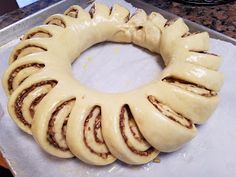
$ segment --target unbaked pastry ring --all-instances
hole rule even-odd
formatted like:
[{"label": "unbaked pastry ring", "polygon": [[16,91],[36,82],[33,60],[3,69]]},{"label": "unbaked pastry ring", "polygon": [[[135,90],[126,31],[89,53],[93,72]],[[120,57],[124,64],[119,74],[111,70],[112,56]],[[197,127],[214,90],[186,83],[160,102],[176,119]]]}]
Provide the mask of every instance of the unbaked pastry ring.
[{"label": "unbaked pastry ring", "polygon": [[[127,9],[117,4],[110,8],[102,4],[94,4],[88,12],[78,6],[72,6],[62,14],[53,15],[47,19],[43,25],[29,30],[12,52],[9,61],[10,65],[3,77],[3,84],[9,99],[8,107],[10,116],[22,130],[33,135],[36,141],[44,150],[53,155],[64,158],[77,157],[88,164],[99,165],[107,165],[118,159],[129,164],[144,164],[154,159],[160,151],[169,152],[177,150],[196,135],[197,130],[194,124],[202,124],[207,120],[218,104],[218,94],[223,82],[223,75],[218,70],[220,63],[220,57],[206,52],[209,47],[209,36],[206,32],[189,34],[189,29],[181,18],[174,21],[168,21],[158,13],[153,12],[148,16],[141,8],[131,17]],[[166,66],[159,79],[135,90],[123,93],[109,94],[103,93],[84,87],[74,78],[71,69],[71,64],[83,51],[97,43],[106,41],[132,43],[145,48],[152,52],[162,54]]]}]

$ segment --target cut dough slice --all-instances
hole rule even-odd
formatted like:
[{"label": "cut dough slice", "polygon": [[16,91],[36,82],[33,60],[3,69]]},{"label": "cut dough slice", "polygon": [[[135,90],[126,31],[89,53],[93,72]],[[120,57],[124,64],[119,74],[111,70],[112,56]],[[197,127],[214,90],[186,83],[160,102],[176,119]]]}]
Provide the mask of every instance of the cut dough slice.
[{"label": "cut dough slice", "polygon": [[178,84],[181,88],[181,83],[185,83],[192,84],[193,88],[195,86],[196,90],[198,88],[202,88],[209,91],[211,95],[212,94],[217,94],[213,92],[215,92],[219,91],[219,90],[223,84],[223,74],[220,72],[215,71],[207,69],[207,68],[195,65],[190,63],[184,62],[174,62],[169,65],[163,70],[162,74],[161,79],[166,81],[167,82],[174,84],[178,82]]},{"label": "cut dough slice", "polygon": [[175,53],[175,59],[172,60],[175,60],[176,58],[176,61],[189,62],[193,64],[198,65],[205,67],[209,69],[216,70],[218,70],[219,67],[221,62],[221,57],[214,54],[205,52],[189,51],[184,52],[181,50],[177,50]]},{"label": "cut dough slice", "polygon": [[[153,84],[149,86],[149,88],[144,91],[145,95],[149,95],[153,96],[163,104],[167,105],[172,109],[179,113],[190,120],[194,123],[201,124],[206,122],[213,112],[217,106],[219,101],[219,96],[214,95],[210,96],[206,96],[205,93],[210,93],[209,91],[202,88],[199,89],[197,93],[195,90],[196,88],[186,83],[182,84],[185,85],[181,87],[178,85],[172,84],[168,82],[164,81],[160,81]],[[201,94],[204,93],[203,95]]]},{"label": "cut dough slice", "polygon": [[100,106],[91,104],[92,103],[87,103],[83,101],[78,101],[70,116],[67,127],[67,133],[66,137],[67,143],[72,153],[77,157],[83,161],[89,164],[96,165],[106,165],[111,163],[115,161],[116,159],[111,153],[108,148],[103,138],[101,121],[103,117]]},{"label": "cut dough slice", "polygon": [[22,40],[26,40],[34,38],[55,38],[60,36],[61,35],[62,35],[63,30],[61,28],[54,25],[42,25],[31,29],[25,33],[22,39]]},{"label": "cut dough slice", "polygon": [[[74,156],[70,151],[68,147],[66,142],[66,138],[67,122],[70,116],[70,113],[75,103],[76,99],[70,96],[65,94],[64,93],[62,97],[58,97],[58,94],[62,94],[61,93],[59,88],[55,88],[41,101],[36,110],[32,126],[32,134],[38,144],[48,153],[58,157],[65,158],[70,158]],[[46,109],[49,111],[42,111]]]},{"label": "cut dough slice", "polygon": [[103,136],[108,147],[112,154],[120,160],[126,163],[131,164],[137,165],[146,163],[151,161],[157,156],[159,152],[146,142],[139,130],[136,124],[135,120],[131,111],[128,105],[120,103],[120,104],[113,100],[117,105],[112,107],[113,103],[109,103],[105,106],[102,105],[102,117],[103,115],[102,124],[102,130]]},{"label": "cut dough slice", "polygon": [[200,33],[193,33],[186,36],[182,36],[182,38],[178,45],[180,47],[182,47],[188,50],[193,51],[199,51],[199,52],[203,51],[207,51],[209,48],[209,34],[206,32],[202,32]]},{"label": "cut dough slice", "polygon": [[192,122],[187,118],[177,112],[166,105],[160,102],[154,96],[150,95],[146,97],[136,98],[136,99],[140,100],[139,102],[135,101],[130,104],[134,118],[136,122],[141,133],[144,137],[152,146],[160,151],[167,152],[171,152],[176,150],[180,148],[187,142],[191,140],[196,134],[197,130]]},{"label": "cut dough slice", "polygon": [[34,74],[40,72],[45,66],[43,60],[37,59],[32,59],[31,57],[27,57],[27,56],[19,60],[18,60],[9,66],[9,67],[4,74],[3,78],[3,85],[6,92],[9,95],[20,85],[29,77]]},{"label": "cut dough slice", "polygon": [[38,38],[32,38],[34,39],[25,40],[20,42],[13,50],[10,56],[9,60],[9,64],[10,64],[19,59],[23,57],[28,55],[32,55],[38,53],[42,53],[47,52],[49,48],[52,48],[50,44],[52,44],[52,40],[51,42],[48,38],[42,38],[44,39]]},{"label": "cut dough slice", "polygon": [[64,14],[73,18],[75,18],[81,21],[85,21],[90,20],[90,16],[89,13],[84,10],[84,9],[77,5],[74,5],[70,7],[64,12]]},{"label": "cut dough slice", "polygon": [[53,80],[40,80],[33,82],[29,81],[29,80],[25,82],[16,89],[11,96],[8,103],[8,109],[9,113],[13,119],[20,128],[27,133],[31,134],[32,119],[33,119],[35,108],[42,100],[45,95],[49,92],[50,92],[52,88],[56,86],[57,82],[58,81],[51,79]]},{"label": "cut dough slice", "polygon": [[90,8],[89,13],[91,17],[91,19],[96,21],[99,17],[99,20],[104,21],[102,20],[107,20],[110,14],[110,8],[107,6],[103,4],[99,3],[96,3]]},{"label": "cut dough slice", "polygon": [[172,60],[172,62],[177,61],[185,61],[202,66],[203,66],[210,69],[217,70],[219,66],[220,62],[220,58],[216,56],[205,53],[205,55],[201,53],[203,53],[209,49],[209,36],[207,32],[195,33],[189,33],[189,29],[188,28],[184,23],[182,19],[178,19],[174,22],[173,22],[169,25],[165,26],[165,27],[162,31],[161,41],[160,48],[160,53],[162,56],[164,60],[166,65],[170,63]]}]

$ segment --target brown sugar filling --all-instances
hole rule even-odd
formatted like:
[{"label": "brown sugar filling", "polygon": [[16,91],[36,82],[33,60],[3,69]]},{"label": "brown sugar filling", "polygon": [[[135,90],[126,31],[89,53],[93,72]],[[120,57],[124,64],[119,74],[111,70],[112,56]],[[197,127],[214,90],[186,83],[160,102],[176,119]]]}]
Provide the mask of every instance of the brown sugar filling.
[{"label": "brown sugar filling", "polygon": [[171,120],[177,123],[182,126],[187,127],[185,128],[191,129],[193,127],[193,123],[189,119],[185,117],[181,114],[177,112],[176,112],[172,109],[166,105],[163,104],[158,101],[154,96],[150,95],[147,98],[148,100],[158,111]]},{"label": "brown sugar filling", "polygon": [[[52,114],[48,124],[47,136],[47,140],[50,144],[56,148],[61,150],[62,151],[69,151],[69,149],[67,146],[66,148],[61,146],[60,145],[57,141],[55,137],[54,123],[55,123],[58,113],[68,104],[72,103],[70,102],[75,102],[75,98],[73,98],[69,100],[64,102],[58,106]],[[62,137],[66,138],[66,128],[68,120],[70,114],[64,118],[64,122],[61,128],[61,132],[63,136]]]},{"label": "brown sugar filling", "polygon": [[95,11],[96,13],[95,5],[94,5],[90,8],[89,13],[92,20],[94,17]]},{"label": "brown sugar filling", "polygon": [[196,32],[192,32],[194,33],[188,32],[181,36],[183,38],[187,37],[201,33],[202,32],[198,31]]},{"label": "brown sugar filling", "polygon": [[63,28],[66,28],[66,24],[65,23],[62,19],[58,18],[54,18],[52,19],[46,23],[46,24],[50,25],[48,24],[59,26]]},{"label": "brown sugar filling", "polygon": [[212,97],[217,95],[217,92],[216,92],[212,90],[210,90],[200,85],[193,83],[177,78],[170,76],[171,77],[167,77],[161,80],[163,81],[178,87],[186,90],[198,95],[206,97]]},{"label": "brown sugar filling", "polygon": [[95,123],[93,129],[94,127],[94,133],[95,141],[100,144],[105,144],[103,137],[99,137],[99,131],[101,131],[101,114],[95,118]]},{"label": "brown sugar filling", "polygon": [[176,22],[178,20],[176,19],[170,19],[172,20],[168,20],[165,24],[164,27],[166,27],[170,26]]},{"label": "brown sugar filling", "polygon": [[[101,107],[96,105],[91,110],[89,114],[86,118],[84,123],[83,134],[83,140],[86,146],[90,151],[91,153],[95,154],[100,157],[104,159],[107,159],[110,154],[111,156],[111,154],[108,149],[103,138],[101,132],[100,132],[102,127],[101,124]],[[93,133],[95,141],[99,144],[103,144],[107,149],[108,151],[104,153],[98,152],[91,147],[88,142],[86,135],[86,131],[91,131],[91,128],[89,126],[89,122],[93,117],[93,116],[95,109],[99,109],[99,113],[95,118],[95,123],[93,127]],[[102,136],[99,137],[99,134]]]},{"label": "brown sugar filling", "polygon": [[43,94],[34,99],[30,105],[29,110],[31,116],[33,119],[35,112],[35,108],[47,94]]},{"label": "brown sugar filling", "polygon": [[24,51],[30,50],[29,51],[31,52],[29,52],[25,55],[24,56],[34,53],[47,51],[47,49],[43,47],[31,44],[27,45],[15,51],[17,52],[14,53],[13,60],[14,61],[18,59],[20,54]]},{"label": "brown sugar filling", "polygon": [[61,133],[62,137],[65,139],[66,139],[66,135],[67,125],[70,114],[66,117],[61,130],[62,130]]},{"label": "brown sugar filling", "polygon": [[[35,63],[32,63],[28,64],[22,65],[14,69],[10,74],[8,80],[8,89],[11,94],[13,90],[13,81],[17,74],[21,71],[26,68],[32,67],[40,69],[45,67],[45,65],[43,64]],[[24,80],[21,82],[22,83]]]},{"label": "brown sugar filling", "polygon": [[51,38],[52,36],[52,34],[47,31],[39,30],[35,32],[33,32],[27,35],[25,39],[29,39],[37,37],[44,38]]},{"label": "brown sugar filling", "polygon": [[65,15],[69,16],[73,18],[78,18],[78,16],[79,10],[74,8],[73,8],[69,11],[65,14]]},{"label": "brown sugar filling", "polygon": [[204,51],[198,51],[190,50],[190,52],[195,52],[209,55],[218,56],[217,54],[212,53]]},{"label": "brown sugar filling", "polygon": [[[34,91],[37,87],[45,86],[46,85],[50,85],[52,89],[57,83],[57,81],[53,80],[46,80],[48,81],[43,81],[36,83],[25,89],[20,93],[16,99],[14,104],[14,108],[16,116],[24,125],[29,127],[30,128],[31,128],[31,124],[28,122],[26,120],[23,115],[22,110],[23,103],[24,99],[28,96],[30,92]],[[40,102],[42,100],[41,98]],[[39,103],[38,101],[37,105]]]},{"label": "brown sugar filling", "polygon": [[[143,151],[138,150],[133,146],[129,143],[129,140],[126,134],[125,129],[125,112],[127,112],[129,121],[129,128],[131,128],[132,135],[133,135],[135,139],[142,142],[146,142],[146,141],[138,130],[138,129],[135,123],[136,129],[134,132],[134,128],[132,131],[131,125],[132,123],[134,127],[134,118],[128,105],[125,105],[121,108],[119,124],[121,134],[124,141],[128,148],[134,153],[141,156],[147,156],[154,152],[156,150],[152,147],[149,147],[147,150]],[[131,123],[130,123],[132,119],[133,122]]]}]

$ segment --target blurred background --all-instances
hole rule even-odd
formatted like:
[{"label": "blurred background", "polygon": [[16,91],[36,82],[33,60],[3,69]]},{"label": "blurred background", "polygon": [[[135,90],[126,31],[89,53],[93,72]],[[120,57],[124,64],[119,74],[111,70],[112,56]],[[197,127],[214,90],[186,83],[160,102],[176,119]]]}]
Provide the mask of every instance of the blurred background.
[{"label": "blurred background", "polygon": [[38,1],[36,0],[16,0],[19,7],[21,8],[32,3]]},{"label": "blurred background", "polygon": [[[14,10],[18,8],[21,8],[37,1],[39,0],[8,0],[6,1],[0,0],[0,15],[4,15],[3,14]],[[185,4],[202,6],[217,5],[226,3],[234,1],[235,0],[172,0],[174,1]],[[170,2],[172,1],[168,0],[166,1],[170,1]],[[154,0],[157,1],[158,3],[158,0]],[[145,0],[147,1],[149,0]]]},{"label": "blurred background", "polygon": [[21,8],[37,1],[38,0],[11,0],[3,1],[5,0],[0,0],[0,15],[2,15],[8,12],[12,11],[16,9]]}]

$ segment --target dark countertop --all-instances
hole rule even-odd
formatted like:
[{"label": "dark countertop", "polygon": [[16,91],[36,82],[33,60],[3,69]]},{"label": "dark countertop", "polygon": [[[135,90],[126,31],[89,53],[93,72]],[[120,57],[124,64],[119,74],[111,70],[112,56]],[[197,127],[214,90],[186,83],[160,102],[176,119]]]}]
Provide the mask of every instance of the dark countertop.
[{"label": "dark countertop", "polygon": [[[231,37],[236,38],[236,1],[227,4],[214,6],[197,6],[185,5],[167,0],[145,0],[145,1],[154,5],[162,9],[173,13],[177,15],[195,22],[208,27]],[[23,8],[15,10],[0,17],[0,29],[1,29],[23,18],[32,14],[37,11],[55,3],[61,0],[42,0],[34,3]]]}]

